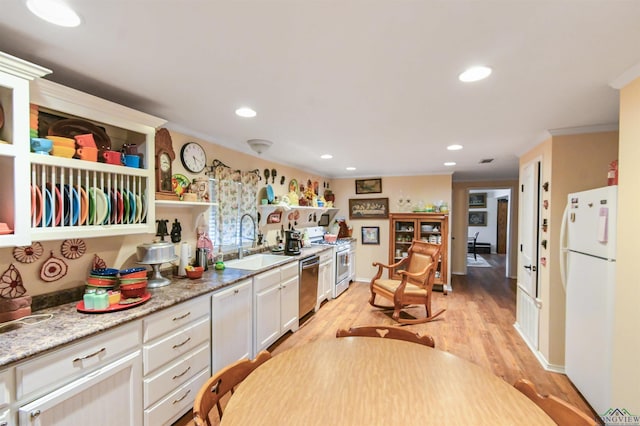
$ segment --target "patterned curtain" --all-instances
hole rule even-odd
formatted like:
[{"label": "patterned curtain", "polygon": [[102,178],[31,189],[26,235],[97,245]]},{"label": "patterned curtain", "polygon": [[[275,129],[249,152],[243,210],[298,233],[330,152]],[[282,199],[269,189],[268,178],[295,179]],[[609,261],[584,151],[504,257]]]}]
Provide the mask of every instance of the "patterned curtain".
[{"label": "patterned curtain", "polygon": [[249,241],[258,237],[253,233],[257,231],[257,202],[258,182],[259,178],[258,174],[252,171],[242,173],[242,192],[241,199],[242,197],[240,213],[242,215],[246,213],[250,214],[256,225],[256,229],[254,230],[245,223],[243,229],[243,241]]}]

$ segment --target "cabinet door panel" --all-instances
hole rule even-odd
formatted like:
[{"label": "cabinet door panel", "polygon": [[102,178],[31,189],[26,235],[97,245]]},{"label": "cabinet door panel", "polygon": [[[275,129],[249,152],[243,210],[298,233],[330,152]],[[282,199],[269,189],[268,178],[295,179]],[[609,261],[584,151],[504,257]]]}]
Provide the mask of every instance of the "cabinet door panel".
[{"label": "cabinet door panel", "polygon": [[287,330],[296,331],[298,327],[299,299],[299,292],[298,277],[296,276],[282,283],[280,293],[281,302],[280,323],[280,328],[281,334]]},{"label": "cabinet door panel", "polygon": [[142,401],[140,384],[141,380],[141,362],[140,351],[136,351],[111,364],[104,367],[20,408],[19,413],[19,426],[61,426],[91,424],[93,426],[129,425],[136,426],[142,422],[142,412],[141,407]]},{"label": "cabinet door panel", "polygon": [[212,297],[212,371],[216,372],[225,366],[243,358],[250,358],[252,354],[252,281],[247,280],[226,290],[216,293]]},{"label": "cabinet door panel", "polygon": [[255,317],[254,321],[255,327],[255,351],[256,353],[266,348],[278,338],[280,334],[280,288],[278,283],[266,289],[255,293]]}]

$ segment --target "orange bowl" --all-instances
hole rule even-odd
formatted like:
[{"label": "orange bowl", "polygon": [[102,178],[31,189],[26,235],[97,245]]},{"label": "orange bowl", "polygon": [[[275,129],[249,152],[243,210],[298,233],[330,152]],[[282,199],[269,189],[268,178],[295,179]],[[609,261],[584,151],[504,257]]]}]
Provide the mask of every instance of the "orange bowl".
[{"label": "orange bowl", "polygon": [[117,283],[117,281],[112,279],[106,279],[93,277],[89,276],[91,277],[88,277],[86,283],[91,286],[96,287],[114,287]]},{"label": "orange bowl", "polygon": [[200,266],[196,267],[195,267],[191,270],[185,270],[187,277],[191,279],[196,279],[201,278],[203,274],[204,268]]},{"label": "orange bowl", "polygon": [[141,297],[146,294],[147,282],[142,280],[141,282],[128,284],[121,284],[120,287],[121,298],[124,299]]}]

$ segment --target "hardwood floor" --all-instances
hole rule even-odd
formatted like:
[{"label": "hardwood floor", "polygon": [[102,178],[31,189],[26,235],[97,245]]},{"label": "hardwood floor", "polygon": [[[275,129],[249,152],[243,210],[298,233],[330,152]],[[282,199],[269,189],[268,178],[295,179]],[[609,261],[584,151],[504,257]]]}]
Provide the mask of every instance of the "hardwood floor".
[{"label": "hardwood floor", "polygon": [[[487,369],[511,384],[520,378],[526,378],[534,382],[541,394],[552,394],[569,402],[585,412],[595,414],[569,381],[565,375],[545,371],[513,327],[515,320],[515,281],[504,277],[504,255],[481,255],[494,267],[490,268],[469,268],[466,276],[453,275],[452,290],[446,297],[441,291],[434,294],[433,309],[446,308],[446,312],[431,323],[408,325],[404,327],[421,334],[429,334],[434,338],[437,349],[449,352]],[[289,333],[269,348],[274,356],[290,348],[320,339],[335,339],[336,329],[359,325],[399,325],[390,318],[391,311],[386,313],[368,304],[369,294],[368,282],[351,283],[350,288],[337,299],[324,303],[319,311],[308,316],[296,333]],[[417,307],[408,309],[416,315],[424,315],[424,310]]]},{"label": "hardwood floor", "polygon": [[[433,309],[446,308],[446,312],[433,322],[424,324],[406,325],[405,327],[421,334],[429,334],[434,338],[437,349],[449,352],[490,370],[495,374],[511,384],[520,378],[527,378],[535,383],[540,393],[553,394],[569,402],[589,414],[592,410],[564,374],[549,372],[543,369],[513,326],[515,322],[515,281],[504,277],[504,255],[483,255],[493,268],[469,268],[466,276],[454,275],[452,281],[453,291],[446,296],[440,292],[434,292]],[[379,324],[398,325],[390,316],[390,312],[386,313],[369,305],[369,292],[368,283],[359,282],[351,284],[350,289],[336,299],[326,303],[302,325],[298,332],[286,335],[269,349],[275,355],[292,347],[316,340],[335,338],[336,329],[359,325]],[[417,315],[424,315],[424,310],[416,307],[407,310]]]}]

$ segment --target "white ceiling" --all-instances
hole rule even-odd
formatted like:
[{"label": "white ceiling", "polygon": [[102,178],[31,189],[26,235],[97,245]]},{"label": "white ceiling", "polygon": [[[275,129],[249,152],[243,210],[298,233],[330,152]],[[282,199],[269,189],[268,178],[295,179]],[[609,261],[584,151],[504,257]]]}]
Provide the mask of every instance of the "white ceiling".
[{"label": "white ceiling", "polygon": [[[640,61],[640,0],[469,1],[443,0],[66,0],[80,15],[84,24],[74,29],[56,27],[30,15],[22,0],[0,0],[0,50],[54,70],[50,79],[169,120],[169,128],[254,155],[245,140],[262,137],[274,142],[263,158],[309,170],[328,177],[412,175],[452,173],[454,181],[516,178],[518,157],[541,141],[550,129],[617,123],[619,93],[608,84]],[[493,68],[493,74],[485,81],[468,84],[459,83],[457,75],[468,66],[482,63]],[[244,105],[253,107],[259,115],[251,120],[236,117],[233,110]],[[449,152],[445,147],[453,142],[464,145],[463,151]],[[319,160],[323,153],[333,154],[333,160]],[[478,164],[482,158],[495,158],[491,164]],[[443,167],[445,160],[458,162],[455,167]],[[357,171],[347,172],[346,166],[355,166]]]}]

